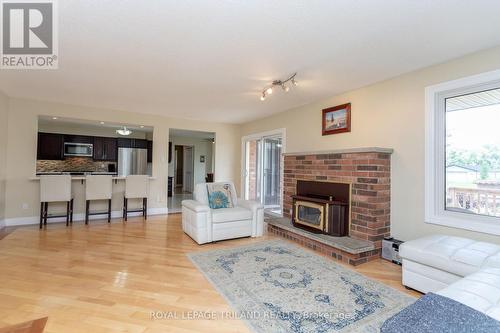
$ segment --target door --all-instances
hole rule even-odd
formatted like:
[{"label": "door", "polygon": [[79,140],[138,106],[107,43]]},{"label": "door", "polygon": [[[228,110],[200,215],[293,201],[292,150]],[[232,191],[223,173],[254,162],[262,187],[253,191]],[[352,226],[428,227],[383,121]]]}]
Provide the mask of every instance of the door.
[{"label": "door", "polygon": [[176,145],[175,148],[175,156],[174,167],[175,183],[175,187],[183,187],[183,180],[184,174],[183,167],[184,159],[183,150],[183,146],[180,146]]},{"label": "door", "polygon": [[194,148],[191,146],[184,146],[183,152],[184,156],[183,166],[184,170],[183,185],[184,183],[183,190],[187,192],[193,192],[194,188]]},{"label": "door", "polygon": [[147,149],[132,149],[132,174],[137,175],[144,175],[148,174],[147,169]]},{"label": "door", "polygon": [[281,213],[281,159],[282,141],[281,137],[267,137],[263,139],[262,164],[262,175],[263,179],[262,182],[262,201],[265,207],[269,211],[279,214]]},{"label": "door", "polygon": [[261,202],[261,174],[260,176],[261,169],[259,168],[261,151],[261,147],[262,139],[253,139],[245,142],[245,182],[244,180],[245,188],[245,200],[253,200]]},{"label": "door", "polygon": [[254,137],[244,140],[243,144],[244,152],[244,167],[243,174],[244,196],[246,200],[256,200],[264,205],[266,212],[281,215],[282,211],[282,134],[277,135],[270,135],[258,137]]}]

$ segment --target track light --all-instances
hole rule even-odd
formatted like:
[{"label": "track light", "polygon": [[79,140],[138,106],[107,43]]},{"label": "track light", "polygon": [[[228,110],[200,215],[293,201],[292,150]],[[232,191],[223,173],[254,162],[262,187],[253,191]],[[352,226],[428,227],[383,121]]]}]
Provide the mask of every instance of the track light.
[{"label": "track light", "polygon": [[295,79],[295,75],[296,77],[297,73],[295,73],[289,77],[285,80],[274,80],[271,84],[271,85],[266,88],[262,91],[261,98],[260,96],[261,101],[264,101],[267,95],[269,95],[273,93],[273,87],[276,86],[280,86],[285,92],[289,92],[290,88],[290,86],[285,84],[289,82],[290,82],[295,86],[299,85]]}]

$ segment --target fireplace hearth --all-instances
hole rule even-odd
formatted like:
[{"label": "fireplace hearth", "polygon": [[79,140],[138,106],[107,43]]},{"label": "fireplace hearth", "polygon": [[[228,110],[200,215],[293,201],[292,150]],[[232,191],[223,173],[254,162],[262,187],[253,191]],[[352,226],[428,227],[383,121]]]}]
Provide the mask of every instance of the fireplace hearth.
[{"label": "fireplace hearth", "polygon": [[351,186],[349,183],[342,183],[318,181],[313,181],[297,180],[296,194],[291,196],[293,208],[292,222],[294,226],[314,233],[319,233],[334,236],[341,237],[349,235],[350,200]]}]

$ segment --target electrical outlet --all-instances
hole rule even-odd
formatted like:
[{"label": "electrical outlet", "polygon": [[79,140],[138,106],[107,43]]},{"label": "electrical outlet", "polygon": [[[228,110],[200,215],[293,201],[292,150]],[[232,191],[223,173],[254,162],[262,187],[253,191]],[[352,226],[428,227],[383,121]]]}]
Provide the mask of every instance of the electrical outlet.
[{"label": "electrical outlet", "polygon": [[29,205],[27,203],[23,203],[22,205],[22,209],[25,210],[29,208]]}]

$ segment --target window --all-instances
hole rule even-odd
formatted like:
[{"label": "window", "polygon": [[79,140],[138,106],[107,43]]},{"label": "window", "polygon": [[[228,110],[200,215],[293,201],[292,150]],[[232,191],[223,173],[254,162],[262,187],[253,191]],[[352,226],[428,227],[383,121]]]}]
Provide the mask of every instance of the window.
[{"label": "window", "polygon": [[242,151],[243,155],[242,166],[242,179],[244,198],[248,200],[255,200],[261,202],[265,208],[265,212],[269,214],[282,215],[282,193],[283,171],[282,154],[284,151],[285,129],[279,129],[273,131],[246,136],[242,138]]},{"label": "window", "polygon": [[426,89],[426,222],[500,235],[500,70],[433,86]]}]

